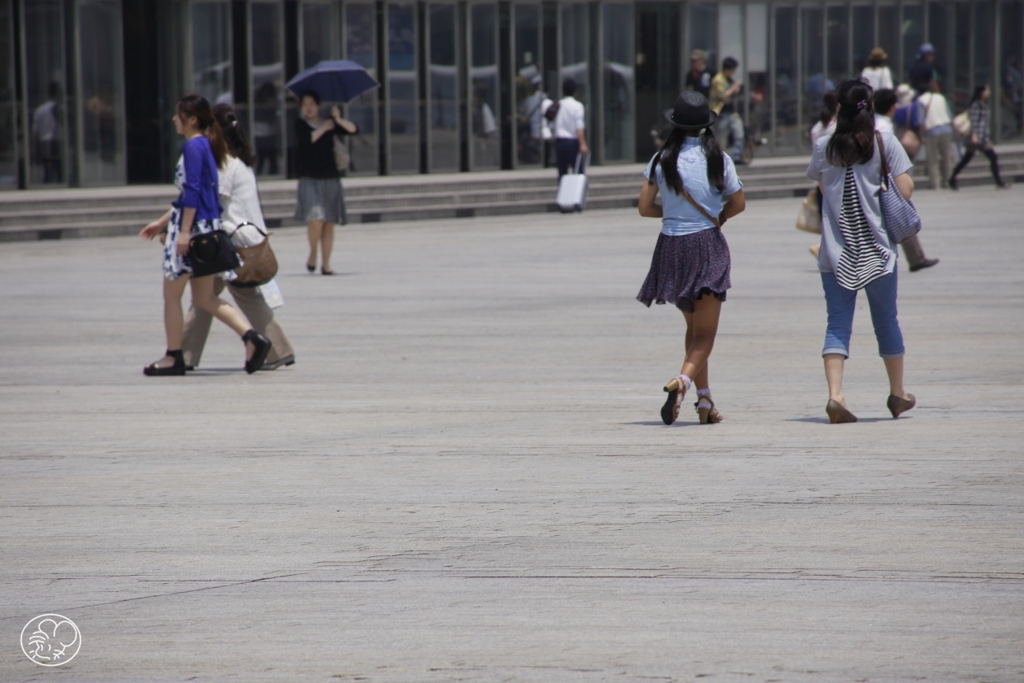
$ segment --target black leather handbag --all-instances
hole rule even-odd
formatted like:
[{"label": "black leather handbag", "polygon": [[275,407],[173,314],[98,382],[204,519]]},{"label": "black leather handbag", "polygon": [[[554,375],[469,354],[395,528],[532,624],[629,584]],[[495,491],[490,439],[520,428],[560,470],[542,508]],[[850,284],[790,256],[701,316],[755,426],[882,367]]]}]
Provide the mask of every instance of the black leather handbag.
[{"label": "black leather handbag", "polygon": [[241,265],[239,258],[228,234],[222,230],[215,231],[195,235],[190,238],[188,256],[192,266],[192,277],[200,277],[233,270]]}]

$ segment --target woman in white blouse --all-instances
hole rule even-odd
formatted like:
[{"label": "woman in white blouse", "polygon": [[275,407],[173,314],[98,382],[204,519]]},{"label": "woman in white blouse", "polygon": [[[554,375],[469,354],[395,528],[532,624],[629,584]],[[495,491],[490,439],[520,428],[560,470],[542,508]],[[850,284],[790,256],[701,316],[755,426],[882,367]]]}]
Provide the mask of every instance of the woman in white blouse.
[{"label": "woman in white blouse", "polygon": [[[237,246],[252,246],[264,241],[265,223],[261,208],[255,176],[252,167],[256,163],[256,158],[243,131],[239,129],[237,116],[229,105],[221,104],[214,107],[214,114],[224,133],[230,154],[218,172],[220,203],[222,208],[221,225],[228,232]],[[273,344],[261,370],[272,370],[295,363],[294,351],[284,331],[274,317],[273,309],[267,304],[260,287],[237,287],[217,276],[214,290],[219,294],[227,284],[235,301],[256,331],[270,339]],[[212,322],[210,315],[192,306],[186,319],[182,345],[186,367],[191,368],[198,366]]]},{"label": "woman in white blouse", "polygon": [[868,66],[861,71],[861,79],[868,83],[874,91],[885,89],[894,89],[894,84],[890,68],[884,65],[887,60],[887,54],[882,48],[876,47],[870,53],[868,57]]}]

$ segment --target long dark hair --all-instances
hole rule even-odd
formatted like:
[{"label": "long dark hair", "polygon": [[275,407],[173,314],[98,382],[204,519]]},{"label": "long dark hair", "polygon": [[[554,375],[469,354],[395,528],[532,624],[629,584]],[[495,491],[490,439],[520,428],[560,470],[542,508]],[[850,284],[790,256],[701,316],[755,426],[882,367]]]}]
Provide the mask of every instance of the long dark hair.
[{"label": "long dark hair", "polygon": [[822,108],[819,115],[819,119],[823,126],[828,126],[836,116],[836,110],[838,103],[838,99],[835,91],[829,90],[823,96]]},{"label": "long dark hair", "polygon": [[[683,129],[674,128],[659,153],[658,159],[664,175],[666,185],[681,196],[684,190],[683,182],[678,170],[678,158],[683,144],[688,136]],[[707,176],[709,184],[723,192],[725,188],[724,173],[725,164],[722,150],[710,127],[704,129],[703,133],[700,137],[701,144],[707,163]]]},{"label": "long dark hair", "polygon": [[970,103],[972,105],[976,102],[981,101],[981,95],[989,85],[985,84],[975,86]]},{"label": "long dark hair", "polygon": [[213,113],[222,130],[230,154],[249,166],[254,167],[256,163],[256,157],[246,136],[243,129],[239,127],[237,114],[231,106],[226,104],[219,104],[214,106]]},{"label": "long dark hair", "polygon": [[858,79],[848,79],[839,84],[837,91],[839,107],[836,123],[836,131],[831,137],[826,148],[826,159],[834,166],[849,167],[855,164],[869,162],[874,155],[874,111],[872,102],[873,90],[867,83]]},{"label": "long dark hair", "polygon": [[176,111],[183,121],[191,117],[196,117],[198,130],[207,137],[218,167],[222,168],[226,162],[228,154],[228,148],[221,128],[213,114],[208,101],[202,96],[195,94],[191,94],[183,97],[177,102]]}]

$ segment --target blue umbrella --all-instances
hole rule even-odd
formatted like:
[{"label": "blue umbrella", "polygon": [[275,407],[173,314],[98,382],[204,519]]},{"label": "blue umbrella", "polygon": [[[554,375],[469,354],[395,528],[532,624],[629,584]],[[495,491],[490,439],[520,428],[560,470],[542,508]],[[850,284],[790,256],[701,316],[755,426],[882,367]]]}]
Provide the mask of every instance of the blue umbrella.
[{"label": "blue umbrella", "polygon": [[346,103],[363,93],[380,85],[361,65],[349,60],[325,60],[298,74],[287,83],[287,88],[298,97],[308,90],[315,90],[324,101],[331,102]]}]

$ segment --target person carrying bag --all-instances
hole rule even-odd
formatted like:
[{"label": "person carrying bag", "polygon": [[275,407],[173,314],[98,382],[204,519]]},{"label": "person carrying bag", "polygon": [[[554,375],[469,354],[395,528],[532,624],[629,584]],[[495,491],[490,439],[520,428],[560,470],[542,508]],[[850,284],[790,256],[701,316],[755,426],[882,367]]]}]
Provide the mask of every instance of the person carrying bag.
[{"label": "person carrying bag", "polygon": [[[295,363],[294,349],[275,316],[264,289],[277,290],[273,278],[277,271],[277,263],[266,229],[253,168],[256,158],[243,131],[239,128],[237,115],[229,105],[219,104],[213,110],[218,123],[222,128],[229,152],[219,169],[219,199],[222,209],[221,223],[231,238],[233,249],[243,263],[231,273],[214,279],[215,291],[219,294],[227,287],[235,301],[257,332],[270,340],[272,346],[258,370],[272,370]],[[189,311],[185,321],[182,347],[186,369],[198,368],[213,319],[201,309],[193,306]]]}]

